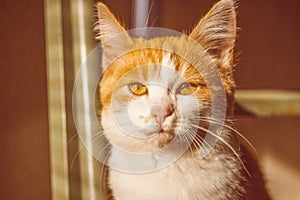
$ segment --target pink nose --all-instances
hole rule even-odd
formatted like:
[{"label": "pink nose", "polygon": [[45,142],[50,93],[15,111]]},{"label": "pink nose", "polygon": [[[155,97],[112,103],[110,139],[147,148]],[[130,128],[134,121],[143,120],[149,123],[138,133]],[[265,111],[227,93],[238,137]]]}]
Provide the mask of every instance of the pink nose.
[{"label": "pink nose", "polygon": [[151,109],[151,114],[154,118],[155,117],[156,122],[157,122],[161,125],[162,125],[166,118],[172,114],[172,112],[170,108],[165,108],[159,105],[154,105]]}]

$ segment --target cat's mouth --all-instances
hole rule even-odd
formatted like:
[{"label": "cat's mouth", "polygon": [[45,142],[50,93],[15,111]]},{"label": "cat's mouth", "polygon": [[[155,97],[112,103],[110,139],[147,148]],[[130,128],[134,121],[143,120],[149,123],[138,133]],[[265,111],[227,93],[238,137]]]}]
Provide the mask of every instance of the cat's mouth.
[{"label": "cat's mouth", "polygon": [[161,148],[168,144],[171,140],[172,142],[173,137],[174,139],[175,134],[169,131],[167,131],[163,129],[161,129],[158,133],[158,147]]}]

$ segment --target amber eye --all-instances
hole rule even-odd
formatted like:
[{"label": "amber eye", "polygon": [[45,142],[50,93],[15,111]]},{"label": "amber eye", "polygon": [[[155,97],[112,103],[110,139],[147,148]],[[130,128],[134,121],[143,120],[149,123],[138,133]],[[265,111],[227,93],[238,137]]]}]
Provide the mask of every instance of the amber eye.
[{"label": "amber eye", "polygon": [[185,95],[189,95],[193,94],[196,90],[197,89],[197,85],[191,83],[187,83],[187,82],[182,84],[178,87],[177,92],[177,94]]},{"label": "amber eye", "polygon": [[135,95],[139,96],[144,95],[148,93],[148,90],[146,86],[142,84],[138,83],[131,83],[133,84],[129,84],[128,86],[131,92]]}]

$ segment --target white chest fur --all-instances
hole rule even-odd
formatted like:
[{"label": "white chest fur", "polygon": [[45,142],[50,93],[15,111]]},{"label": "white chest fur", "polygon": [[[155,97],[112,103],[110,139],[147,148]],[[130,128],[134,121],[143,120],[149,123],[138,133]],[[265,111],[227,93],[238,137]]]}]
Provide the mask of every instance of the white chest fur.
[{"label": "white chest fur", "polygon": [[186,154],[169,166],[154,172],[142,174],[130,174],[110,169],[110,174],[109,183],[113,191],[113,195],[116,200],[185,200],[214,199],[237,199],[241,192],[240,183],[241,176],[240,175],[239,167],[236,166],[237,162],[229,162],[230,158],[223,155],[210,160],[204,159],[197,162],[195,160],[191,155]]}]

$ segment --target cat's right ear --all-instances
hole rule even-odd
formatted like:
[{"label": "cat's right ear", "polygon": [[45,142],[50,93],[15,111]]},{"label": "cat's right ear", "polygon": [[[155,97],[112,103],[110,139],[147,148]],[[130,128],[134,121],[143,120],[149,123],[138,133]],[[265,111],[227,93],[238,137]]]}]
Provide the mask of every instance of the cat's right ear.
[{"label": "cat's right ear", "polygon": [[132,41],[125,29],[112,13],[105,4],[99,2],[97,5],[98,21],[96,26],[95,29],[97,33],[96,39],[98,39],[101,43],[102,48],[103,52],[103,59],[102,57],[103,66],[106,66],[118,56],[124,52],[132,43]]}]

